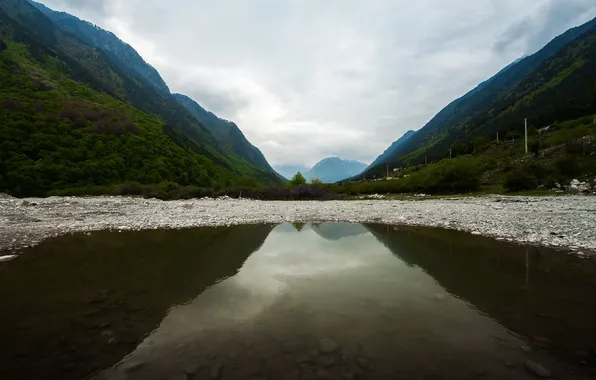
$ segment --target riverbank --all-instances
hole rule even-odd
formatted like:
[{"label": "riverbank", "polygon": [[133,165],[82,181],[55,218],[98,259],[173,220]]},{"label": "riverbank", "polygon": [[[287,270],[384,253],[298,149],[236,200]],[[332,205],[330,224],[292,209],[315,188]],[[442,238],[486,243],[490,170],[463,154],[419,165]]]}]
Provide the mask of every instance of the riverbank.
[{"label": "riverbank", "polygon": [[392,201],[374,200],[348,201],[263,201],[222,199],[171,201],[126,197],[92,197],[88,198],[60,197],[19,199],[8,197],[0,198],[0,251],[5,255],[24,247],[34,245],[49,237],[70,233],[109,229],[129,230],[233,225],[237,224],[330,221],[395,224],[429,226],[460,230],[505,240],[559,248],[582,257],[594,257],[596,250],[596,198],[584,196],[544,197],[511,197],[494,195],[479,197],[456,197],[421,201],[411,200]]}]

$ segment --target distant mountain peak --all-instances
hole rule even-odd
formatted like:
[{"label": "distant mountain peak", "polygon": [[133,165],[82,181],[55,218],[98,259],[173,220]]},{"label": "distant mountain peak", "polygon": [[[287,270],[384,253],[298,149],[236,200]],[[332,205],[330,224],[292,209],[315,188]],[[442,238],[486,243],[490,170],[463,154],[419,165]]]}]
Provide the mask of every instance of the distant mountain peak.
[{"label": "distant mountain peak", "polygon": [[309,180],[315,178],[319,179],[325,183],[331,183],[343,180],[359,174],[368,166],[366,164],[358,161],[350,160],[345,160],[338,157],[328,157],[323,159],[313,166],[308,172],[304,173],[305,177]]}]

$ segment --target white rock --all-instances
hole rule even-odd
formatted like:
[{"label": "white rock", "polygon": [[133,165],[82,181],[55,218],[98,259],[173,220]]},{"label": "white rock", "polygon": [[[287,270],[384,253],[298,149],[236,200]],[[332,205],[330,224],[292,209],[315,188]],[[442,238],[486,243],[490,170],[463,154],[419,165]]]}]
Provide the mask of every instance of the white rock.
[{"label": "white rock", "polygon": [[17,255],[3,255],[5,256],[0,256],[0,262],[3,262],[11,260],[17,257]]}]

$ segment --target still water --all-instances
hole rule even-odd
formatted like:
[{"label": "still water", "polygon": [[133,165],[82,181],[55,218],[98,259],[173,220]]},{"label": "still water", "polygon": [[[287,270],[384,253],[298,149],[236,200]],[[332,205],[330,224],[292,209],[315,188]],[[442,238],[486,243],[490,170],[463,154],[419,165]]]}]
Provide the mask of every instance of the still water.
[{"label": "still water", "polygon": [[530,379],[542,376],[560,379],[587,379],[596,375],[596,270],[592,264],[549,250],[502,243],[481,237],[437,229],[335,223],[266,225],[132,232],[99,232],[58,237],[26,251],[18,259],[0,264],[0,379],[85,379],[110,380],[209,379]]}]

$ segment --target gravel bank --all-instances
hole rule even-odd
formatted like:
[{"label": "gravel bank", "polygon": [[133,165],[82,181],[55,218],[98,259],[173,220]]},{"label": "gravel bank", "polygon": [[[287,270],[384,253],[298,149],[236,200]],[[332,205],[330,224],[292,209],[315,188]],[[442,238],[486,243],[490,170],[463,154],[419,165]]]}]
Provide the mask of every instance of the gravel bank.
[{"label": "gravel bank", "polygon": [[122,197],[100,197],[86,198],[62,197],[18,199],[0,196],[0,251],[12,250],[38,243],[48,237],[66,233],[106,229],[126,230],[230,225],[252,223],[275,223],[299,221],[341,221],[434,226],[466,231],[477,234],[515,241],[562,248],[575,251],[577,255],[592,256],[596,250],[596,197],[580,196],[550,197],[518,197],[489,196],[473,198],[432,199],[421,201],[389,201],[377,200],[316,202],[312,201],[293,202],[289,201],[213,200],[164,201]]}]

